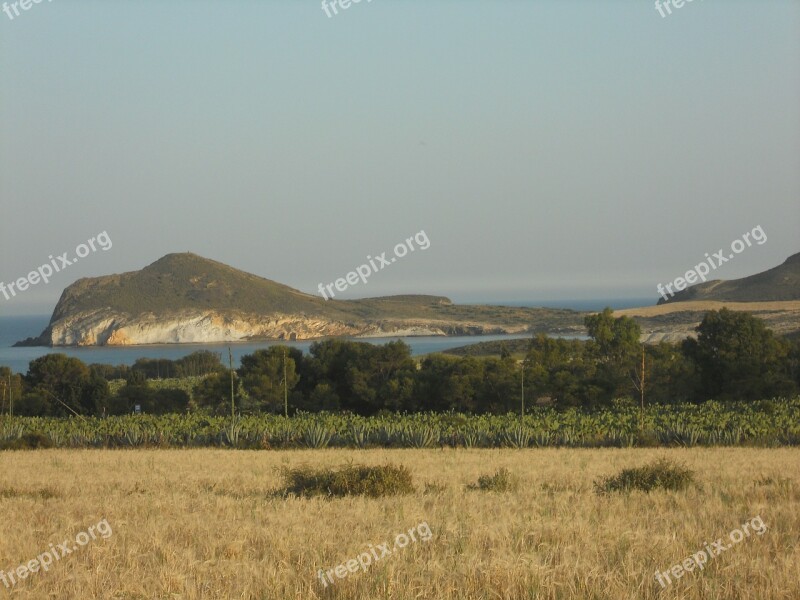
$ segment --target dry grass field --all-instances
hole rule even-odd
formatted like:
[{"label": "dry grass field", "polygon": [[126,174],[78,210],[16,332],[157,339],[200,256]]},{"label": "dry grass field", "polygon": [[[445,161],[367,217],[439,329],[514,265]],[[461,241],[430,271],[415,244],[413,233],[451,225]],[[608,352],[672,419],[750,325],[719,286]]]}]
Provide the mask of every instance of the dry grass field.
[{"label": "dry grass field", "polygon": [[800,330],[800,301],[742,302],[702,301],[686,301],[619,310],[614,313],[616,317],[626,316],[635,318],[642,328],[642,341],[649,343],[656,343],[660,341],[679,342],[688,336],[696,336],[694,328],[700,323],[706,312],[726,308],[732,311],[745,311],[751,313],[764,321],[768,328],[781,335],[797,335]]},{"label": "dry grass field", "polygon": [[780,312],[792,312],[797,313],[800,309],[800,301],[743,302],[731,302],[704,300],[700,301],[687,301],[642,307],[616,310],[614,316],[647,317],[659,316],[679,312],[704,312],[726,308],[735,311],[744,311],[753,313]]},{"label": "dry grass field", "polygon": [[[22,600],[111,598],[116,599],[471,599],[800,599],[800,451],[794,449],[717,448],[713,449],[368,450],[240,451],[212,450],[52,450],[0,453],[1,570],[10,571],[106,518],[114,533],[104,540],[101,536],[9,589],[0,582],[0,596]],[[414,474],[416,494],[390,498],[285,499],[269,494],[281,485],[280,466],[338,466],[351,462],[372,465],[391,463],[407,465]],[[597,495],[592,486],[595,479],[666,456],[695,469],[698,485],[686,491]],[[710,561],[703,571],[690,572],[664,589],[654,579],[656,569],[664,571],[759,515],[768,528],[763,535],[751,535]],[[425,521],[432,532],[431,540],[415,542],[324,588],[316,572],[335,567]],[[504,466],[520,479],[518,490],[504,493],[468,490],[466,486]]]}]

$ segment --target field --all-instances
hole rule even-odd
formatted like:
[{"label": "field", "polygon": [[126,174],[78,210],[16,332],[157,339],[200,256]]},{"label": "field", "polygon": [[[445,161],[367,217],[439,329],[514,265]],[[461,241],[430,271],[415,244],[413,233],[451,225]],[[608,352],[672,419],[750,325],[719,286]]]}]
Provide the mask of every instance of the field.
[{"label": "field", "polygon": [[654,343],[661,341],[679,342],[687,336],[696,336],[694,329],[702,320],[706,312],[726,308],[733,311],[747,311],[763,320],[770,329],[782,335],[796,337],[800,332],[800,301],[726,302],[706,300],[676,302],[644,307],[625,309],[614,311],[617,317],[626,316],[634,318],[643,328],[643,341]]},{"label": "field", "polygon": [[[342,449],[263,451],[212,449],[59,449],[0,453],[0,508],[4,517],[0,568],[8,572],[105,519],[114,533],[94,540],[15,585],[12,597],[20,600],[49,598],[180,599],[479,599],[656,599],[800,599],[800,452],[797,448],[545,449],[444,449]],[[417,490],[411,495],[380,498],[308,499],[273,495],[281,485],[280,467],[344,465],[349,462],[371,465],[393,463],[410,467]],[[696,472],[697,485],[683,491],[597,495],[592,484],[599,478],[662,457],[681,462]],[[654,578],[655,570],[664,571],[758,516],[768,528],[762,535],[750,535],[708,562],[704,569],[685,574],[664,588]],[[325,587],[317,575],[319,569],[330,570],[385,542],[426,522],[432,535],[427,542],[420,539]],[[504,466],[520,481],[517,490],[503,493],[466,489],[472,483]],[[1,582],[0,597],[9,596]]]}]

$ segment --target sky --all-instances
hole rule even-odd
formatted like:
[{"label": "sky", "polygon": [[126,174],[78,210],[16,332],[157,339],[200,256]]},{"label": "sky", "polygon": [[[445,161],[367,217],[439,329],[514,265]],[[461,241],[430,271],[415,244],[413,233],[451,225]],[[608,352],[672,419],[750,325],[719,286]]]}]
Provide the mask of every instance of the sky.
[{"label": "sky", "polygon": [[167,253],[189,251],[312,293],[404,240],[423,230],[431,246],[408,254],[337,297],[354,298],[406,293],[444,294],[459,302],[645,297],[657,300],[656,284],[670,282],[713,253],[760,225],[768,241],[748,247],[713,273],[724,280],[746,276],[778,265],[800,249],[800,6],[796,0],[694,0],[662,17],[650,0],[364,0],[328,17],[318,0],[243,1],[45,0],[12,18],[0,12],[0,282],[12,282],[105,231],[112,242],[7,300],[0,294],[0,316],[50,313],[64,288],[78,279],[141,269]]}]

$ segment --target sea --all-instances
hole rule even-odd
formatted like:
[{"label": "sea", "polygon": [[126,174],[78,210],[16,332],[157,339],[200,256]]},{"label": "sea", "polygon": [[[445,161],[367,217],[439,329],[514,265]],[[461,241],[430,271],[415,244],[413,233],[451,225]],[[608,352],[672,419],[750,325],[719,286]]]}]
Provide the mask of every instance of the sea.
[{"label": "sea", "polygon": [[[167,359],[176,360],[198,350],[207,350],[218,354],[226,361],[229,346],[233,356],[234,366],[238,367],[241,357],[257,350],[280,344],[296,348],[308,353],[313,341],[279,341],[184,344],[143,345],[120,347],[13,347],[14,343],[27,338],[38,336],[49,323],[50,315],[31,316],[0,316],[0,366],[8,366],[16,373],[26,373],[30,361],[45,355],[58,352],[78,358],[86,364],[95,363],[117,365],[132,365],[139,358]],[[412,355],[423,355],[482,342],[526,338],[529,334],[513,335],[459,336],[448,337],[436,336],[369,338],[352,338],[357,341],[379,344],[401,339],[410,346]],[[529,307],[565,308],[583,311],[600,310],[607,306],[617,309],[631,308],[653,304],[653,298],[620,299],[532,302],[524,301],[490,302],[497,305]],[[583,336],[560,336],[574,338]]]}]

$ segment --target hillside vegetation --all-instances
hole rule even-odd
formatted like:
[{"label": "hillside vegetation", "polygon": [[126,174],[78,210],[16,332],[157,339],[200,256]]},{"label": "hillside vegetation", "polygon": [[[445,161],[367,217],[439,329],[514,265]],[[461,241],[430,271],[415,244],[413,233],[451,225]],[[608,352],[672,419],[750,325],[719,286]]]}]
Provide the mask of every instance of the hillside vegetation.
[{"label": "hillside vegetation", "polygon": [[782,264],[766,271],[746,277],[734,280],[715,280],[699,283],[677,293],[666,300],[660,299],[657,304],[665,304],[694,301],[761,302],[800,300],[800,252],[791,256]]},{"label": "hillside vegetation", "polygon": [[445,296],[405,295],[354,300],[325,299],[190,253],[167,255],[139,271],[79,280],[64,290],[47,327],[40,336],[21,341],[16,345],[119,345],[145,343],[217,342],[246,339],[314,339],[333,336],[440,335],[474,335],[499,333],[580,331],[582,314],[573,310],[454,304]]}]

